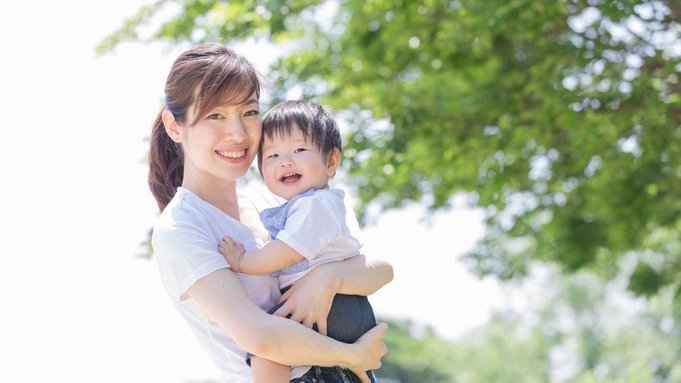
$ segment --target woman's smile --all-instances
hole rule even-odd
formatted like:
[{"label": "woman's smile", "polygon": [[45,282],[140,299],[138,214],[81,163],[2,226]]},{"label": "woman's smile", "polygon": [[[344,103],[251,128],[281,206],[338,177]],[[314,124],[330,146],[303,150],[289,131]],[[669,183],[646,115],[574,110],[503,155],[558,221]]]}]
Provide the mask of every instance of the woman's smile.
[{"label": "woman's smile", "polygon": [[240,149],[242,150],[216,150],[216,153],[223,157],[236,158],[242,157],[245,155],[246,151],[245,149]]},{"label": "woman's smile", "polygon": [[215,150],[215,153],[223,160],[230,163],[236,164],[241,163],[248,160],[247,153],[249,148],[244,148],[236,150],[232,149],[228,150]]}]

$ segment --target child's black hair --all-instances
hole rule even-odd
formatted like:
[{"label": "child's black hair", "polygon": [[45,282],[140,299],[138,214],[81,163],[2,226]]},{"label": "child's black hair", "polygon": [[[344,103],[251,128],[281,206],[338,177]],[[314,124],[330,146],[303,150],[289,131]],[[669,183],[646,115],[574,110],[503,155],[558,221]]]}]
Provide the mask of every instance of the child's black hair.
[{"label": "child's black hair", "polygon": [[272,140],[275,136],[286,138],[290,137],[295,129],[299,129],[303,134],[304,139],[309,142],[326,157],[336,148],[342,154],[342,141],[339,127],[330,110],[322,105],[310,101],[293,100],[280,103],[266,112],[263,121],[263,132],[258,153],[258,167],[262,175],[263,147],[265,138]]}]

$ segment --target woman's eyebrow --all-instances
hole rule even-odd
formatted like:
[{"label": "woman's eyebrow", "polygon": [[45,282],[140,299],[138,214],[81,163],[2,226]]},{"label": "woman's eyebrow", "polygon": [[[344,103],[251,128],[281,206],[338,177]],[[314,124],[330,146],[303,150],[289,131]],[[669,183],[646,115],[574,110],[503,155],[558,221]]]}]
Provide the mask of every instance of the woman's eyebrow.
[{"label": "woman's eyebrow", "polygon": [[256,103],[256,104],[259,103],[259,100],[255,98],[250,98],[242,103],[244,106]]}]

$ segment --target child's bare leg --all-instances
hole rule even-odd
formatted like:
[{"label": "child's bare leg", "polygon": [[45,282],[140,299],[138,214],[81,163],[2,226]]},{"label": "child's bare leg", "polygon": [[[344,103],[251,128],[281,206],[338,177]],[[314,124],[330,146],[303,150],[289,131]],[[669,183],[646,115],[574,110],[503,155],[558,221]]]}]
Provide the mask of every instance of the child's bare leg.
[{"label": "child's bare leg", "polygon": [[253,356],[251,359],[251,365],[253,376],[253,383],[289,383],[291,378],[290,373],[290,367],[288,366],[282,365],[264,358]]}]

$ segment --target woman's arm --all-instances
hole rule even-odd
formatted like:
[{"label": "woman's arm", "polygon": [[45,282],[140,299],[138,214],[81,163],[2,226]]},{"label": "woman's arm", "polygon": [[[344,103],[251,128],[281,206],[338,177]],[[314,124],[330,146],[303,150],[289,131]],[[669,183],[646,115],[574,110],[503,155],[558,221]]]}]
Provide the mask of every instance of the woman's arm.
[{"label": "woman's arm", "polygon": [[344,261],[324,264],[313,269],[308,274],[298,281],[281,297],[280,301],[287,301],[273,314],[282,317],[292,316],[289,318],[310,328],[316,323],[320,334],[327,334],[326,321],[335,294],[360,295],[369,295],[377,291],[393,279],[393,269],[391,264],[386,261],[367,261],[365,255],[361,254]]},{"label": "woman's arm", "polygon": [[380,368],[380,359],[388,351],[381,339],[388,326],[383,323],[378,325],[353,344],[345,344],[324,336],[291,320],[267,314],[252,302],[242,285],[229,269],[220,269],[200,279],[188,289],[188,293],[204,312],[227,332],[242,349],[267,359],[286,365],[342,366],[348,368],[360,376],[363,382],[369,382],[364,376],[363,371]]}]

